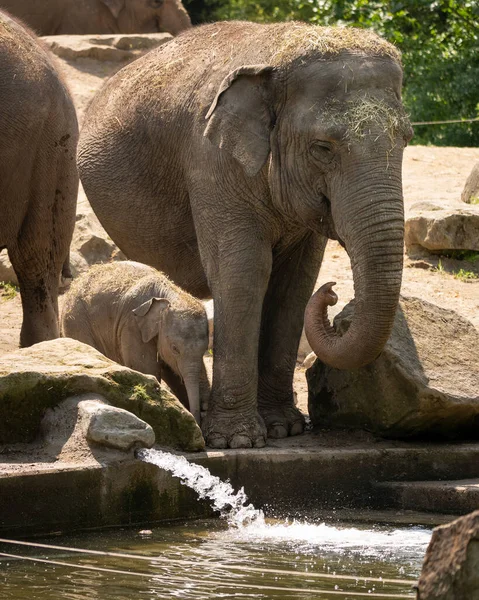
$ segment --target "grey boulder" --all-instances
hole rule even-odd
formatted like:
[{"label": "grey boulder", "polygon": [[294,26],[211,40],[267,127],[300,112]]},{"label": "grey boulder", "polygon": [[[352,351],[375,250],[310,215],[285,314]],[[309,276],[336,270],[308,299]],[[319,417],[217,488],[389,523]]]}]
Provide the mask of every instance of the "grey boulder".
[{"label": "grey boulder", "polygon": [[474,166],[466,182],[461,196],[461,200],[466,203],[475,204],[479,204],[479,162],[474,165]]},{"label": "grey boulder", "polygon": [[88,270],[91,265],[116,260],[123,260],[124,256],[102,228],[97,218],[92,211],[78,212],[76,218],[76,223],[71,244],[70,259],[70,265],[73,277],[75,277]]},{"label": "grey boulder", "polygon": [[18,285],[18,279],[11,263],[6,249],[0,252],[0,282],[9,283],[14,285]]},{"label": "grey boulder", "polygon": [[136,445],[149,448],[155,444],[155,435],[152,427],[144,421],[128,411],[107,404],[96,400],[83,400],[78,405],[79,416],[83,423],[85,437],[90,442],[125,451]]},{"label": "grey boulder", "polygon": [[418,600],[479,600],[479,510],[449,523],[438,527],[433,532],[430,544],[427,550],[418,586]]},{"label": "grey boulder", "polygon": [[468,206],[463,204],[453,205],[444,205],[425,202],[413,205],[405,222],[405,240],[406,248],[409,254],[414,254],[425,250],[435,252],[458,250],[464,250],[479,251],[479,206],[473,205]]},{"label": "grey boulder", "polygon": [[[391,335],[381,355],[370,365],[357,370],[343,371],[331,368],[317,360],[306,373],[309,390],[309,412],[314,425],[323,427],[365,429],[386,437],[405,438],[414,436],[437,435],[450,438],[463,437],[479,438],[479,333],[471,323],[454,312],[413,297],[403,297],[400,301]],[[352,320],[354,302],[351,302],[335,318],[334,327],[341,334],[347,330]]]}]

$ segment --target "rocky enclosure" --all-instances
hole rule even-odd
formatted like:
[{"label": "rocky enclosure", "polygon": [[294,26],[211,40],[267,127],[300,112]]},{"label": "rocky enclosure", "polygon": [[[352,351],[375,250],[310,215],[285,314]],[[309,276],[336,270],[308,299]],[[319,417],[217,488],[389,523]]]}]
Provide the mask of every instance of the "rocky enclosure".
[{"label": "rocky enclosure", "polygon": [[[471,263],[428,253],[426,240],[431,237],[431,231],[441,231],[450,238],[452,221],[457,232],[448,248],[460,248],[467,244],[458,243],[459,236],[478,241],[479,233],[474,234],[477,223],[477,205],[461,203],[461,193],[472,168],[479,160],[479,148],[442,148],[411,146],[406,148],[403,172],[406,216],[408,220],[407,231],[415,231],[420,223],[426,233],[421,236],[415,233],[414,243],[409,246],[422,254],[419,259],[407,255],[403,280],[404,295],[417,296],[445,308],[454,310],[479,327],[479,280],[459,278],[455,274],[462,269],[479,275],[479,262]],[[44,39],[57,56],[73,96],[81,124],[85,109],[95,93],[107,78],[128,62],[152,47],[168,41],[168,34],[150,34],[138,36],[55,36]],[[74,277],[88,268],[91,264],[125,258],[104,231],[92,211],[82,189],[80,189],[77,212],[77,221],[71,251],[71,264]],[[337,281],[338,303],[331,312],[332,317],[339,312],[353,295],[352,275],[347,254],[336,242],[329,242],[317,286],[327,281]],[[9,298],[13,293],[7,292],[1,300],[2,320],[0,324],[0,354],[14,350],[18,345],[18,331],[21,320],[20,297]],[[299,406],[305,411],[307,404],[307,389],[303,369],[297,369],[296,388]],[[16,279],[5,252],[0,254],[0,281],[16,283]],[[303,361],[310,349],[303,335],[298,360]],[[462,228],[460,213],[463,209],[474,217],[474,229],[469,219]],[[447,245],[440,242],[435,246]]]},{"label": "rocky enclosure", "polygon": [[0,444],[33,441],[39,432],[41,422],[47,410],[55,407],[71,396],[88,392],[101,395],[112,405],[132,413],[150,425],[155,433],[157,443],[189,451],[204,449],[204,443],[201,432],[193,417],[174,396],[160,386],[154,377],[136,372],[113,362],[91,347],[74,340],[64,338],[41,343],[0,357]]}]

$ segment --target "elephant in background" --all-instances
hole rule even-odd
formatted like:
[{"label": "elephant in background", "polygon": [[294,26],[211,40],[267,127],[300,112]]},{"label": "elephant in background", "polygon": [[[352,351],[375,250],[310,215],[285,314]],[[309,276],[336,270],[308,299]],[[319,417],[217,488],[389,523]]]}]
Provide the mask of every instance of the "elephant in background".
[{"label": "elephant in background", "polygon": [[307,324],[310,342],[318,356],[330,365],[350,369],[368,363],[378,355],[390,334],[397,306],[402,277],[404,220],[401,173],[403,149],[413,133],[401,102],[402,70],[398,50],[370,31],[348,28],[322,28],[294,22],[265,25],[242,22],[224,22],[197,27],[116,73],[91,103],[79,141],[79,171],[88,199],[106,231],[129,258],[157,267],[195,296],[214,299],[214,357],[212,395],[203,430],[210,447],[263,447],[266,435],[277,438],[302,433],[305,419],[293,404],[293,375],[306,306],[314,288],[328,237],[344,244],[352,263],[356,300],[355,316],[347,333],[339,338],[328,321],[327,306],[336,300],[329,284],[310,302]]},{"label": "elephant in background", "polygon": [[65,297],[61,317],[61,332],[63,336],[73,338],[90,345],[112,360],[135,370],[155,376],[159,381],[164,380],[200,424],[200,387],[203,402],[208,403],[209,387],[203,359],[208,346],[208,321],[203,304],[173,284],[163,274],[148,266],[130,261],[96,265],[74,282]]},{"label": "elephant in background", "polygon": [[19,282],[23,311],[23,319],[20,337],[21,347],[59,337],[58,318],[58,284],[63,265],[67,266],[69,249],[75,222],[78,176],[76,164],[76,149],[78,138],[78,126],[73,102],[65,85],[55,67],[52,56],[38,43],[33,34],[7,15],[0,12],[0,129],[0,249],[6,248]]},{"label": "elephant in background", "polygon": [[191,26],[189,15],[183,6],[181,0],[0,0],[0,8],[23,21],[39,35],[82,34],[123,34],[165,32],[175,35]]}]

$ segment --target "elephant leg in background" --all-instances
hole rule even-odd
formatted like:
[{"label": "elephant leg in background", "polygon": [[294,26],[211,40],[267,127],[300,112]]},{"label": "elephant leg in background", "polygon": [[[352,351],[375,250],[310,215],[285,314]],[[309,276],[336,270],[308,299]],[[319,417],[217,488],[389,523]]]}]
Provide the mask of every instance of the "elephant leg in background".
[{"label": "elephant leg in background", "polygon": [[259,411],[265,422],[269,437],[280,438],[301,433],[304,429],[304,419],[301,413],[294,405],[293,388],[293,381],[299,343],[302,331],[305,307],[313,291],[323,256],[327,239],[317,234],[308,233],[298,241],[294,242],[278,252],[274,257],[271,277],[264,304],[259,349],[259,372],[258,403]]},{"label": "elephant leg in background", "polygon": [[[69,175],[72,170],[61,161],[56,167],[63,175],[57,180],[49,176],[40,178],[32,183],[33,197],[30,204],[33,208],[28,211],[17,239],[8,246],[9,255],[19,283],[23,312],[23,319],[20,337],[20,345],[24,347],[59,337],[58,310],[58,286],[62,269],[69,251],[75,220],[76,201],[71,201],[72,194],[76,196],[78,183],[74,176]],[[54,169],[55,165],[50,163],[49,168]]]},{"label": "elephant leg in background", "polygon": [[262,447],[265,443],[266,430],[257,409],[258,369],[258,345],[262,306],[271,270],[272,257],[270,244],[260,230],[254,215],[249,216],[237,212],[234,222],[215,223],[215,231],[222,232],[213,249],[207,227],[198,227],[200,250],[214,300],[214,353],[212,390],[206,418],[202,425],[208,446],[216,448]]}]

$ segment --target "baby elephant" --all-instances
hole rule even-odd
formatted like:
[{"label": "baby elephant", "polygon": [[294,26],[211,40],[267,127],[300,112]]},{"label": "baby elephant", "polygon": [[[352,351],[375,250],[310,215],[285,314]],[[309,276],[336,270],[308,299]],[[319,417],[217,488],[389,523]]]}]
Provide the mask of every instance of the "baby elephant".
[{"label": "baby elephant", "polygon": [[[190,411],[199,423],[200,419],[200,385],[207,389],[207,379],[203,360],[208,344],[208,325],[206,313],[202,303],[173,284],[165,275],[151,267],[130,261],[95,266],[73,283],[65,298],[61,318],[62,336],[73,338],[92,346],[114,361],[133,369],[163,379],[182,402],[188,401]],[[206,389],[202,389],[202,395],[207,393]]]}]

